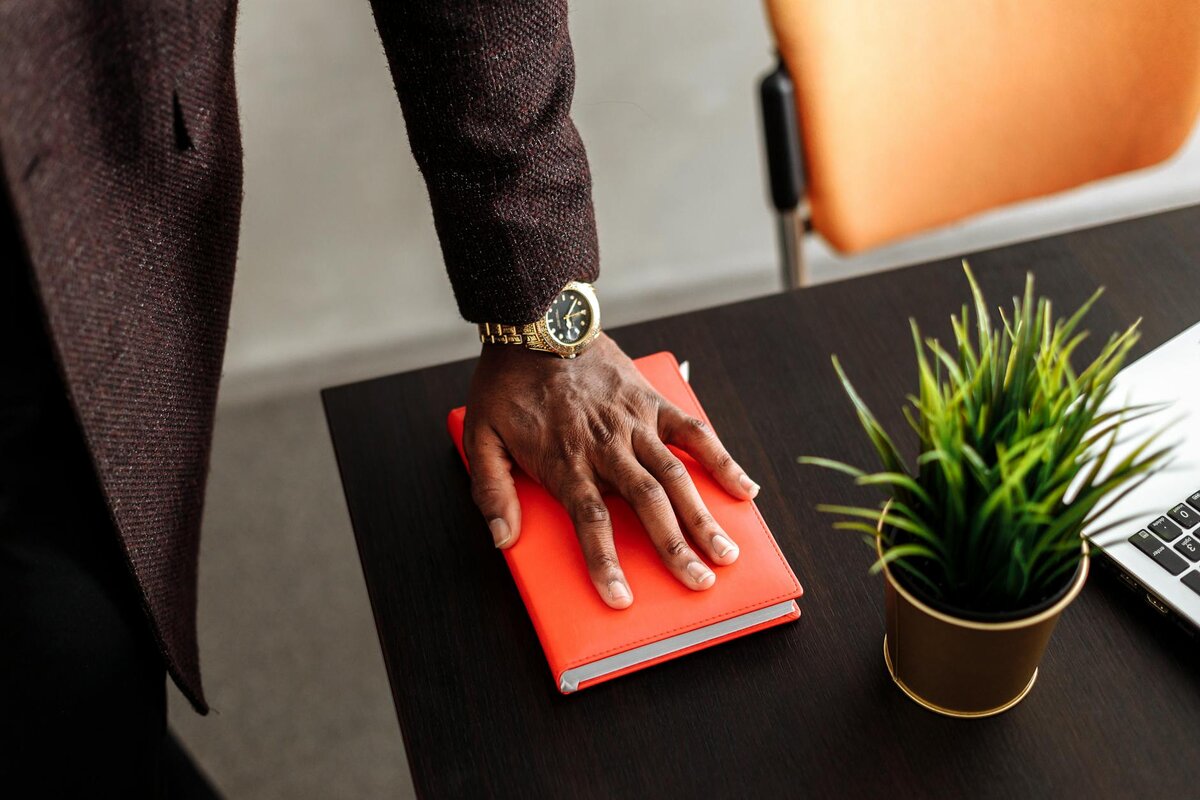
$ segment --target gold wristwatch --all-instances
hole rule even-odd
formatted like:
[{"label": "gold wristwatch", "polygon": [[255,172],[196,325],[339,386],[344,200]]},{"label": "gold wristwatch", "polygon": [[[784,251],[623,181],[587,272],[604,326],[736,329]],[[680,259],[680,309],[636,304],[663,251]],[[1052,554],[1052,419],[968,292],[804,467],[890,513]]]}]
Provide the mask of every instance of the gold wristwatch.
[{"label": "gold wristwatch", "polygon": [[594,289],[590,284],[574,281],[567,284],[555,297],[545,315],[535,322],[524,324],[482,323],[478,325],[481,343],[519,345],[531,350],[549,352],[564,358],[573,358],[586,350],[601,332],[600,310]]}]

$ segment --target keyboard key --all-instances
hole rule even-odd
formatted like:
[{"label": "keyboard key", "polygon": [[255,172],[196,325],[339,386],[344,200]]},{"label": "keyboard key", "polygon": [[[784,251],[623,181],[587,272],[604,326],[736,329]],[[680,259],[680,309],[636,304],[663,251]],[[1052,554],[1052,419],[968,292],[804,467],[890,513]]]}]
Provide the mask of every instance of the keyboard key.
[{"label": "keyboard key", "polygon": [[1167,542],[1172,542],[1182,533],[1181,529],[1163,515],[1149,524],[1149,528],[1163,540]]},{"label": "keyboard key", "polygon": [[1200,491],[1199,491],[1188,497],[1187,501],[1194,509],[1200,510]]},{"label": "keyboard key", "polygon": [[1145,554],[1152,556],[1155,551],[1160,547],[1160,543],[1152,537],[1143,529],[1130,537],[1129,541]]},{"label": "keyboard key", "polygon": [[1186,536],[1174,545],[1174,548],[1192,562],[1200,562],[1200,542],[1198,542],[1191,536]]},{"label": "keyboard key", "polygon": [[1144,553],[1152,558],[1161,566],[1173,575],[1178,576],[1187,568],[1187,562],[1173,552],[1166,546],[1142,530],[1130,537],[1129,541]]},{"label": "keyboard key", "polygon": [[1181,503],[1169,511],[1167,515],[1185,529],[1189,529],[1200,523],[1200,512],[1198,512],[1185,503]]},{"label": "keyboard key", "polygon": [[1198,594],[1200,594],[1200,572],[1193,570],[1182,578],[1182,582],[1191,589]]}]

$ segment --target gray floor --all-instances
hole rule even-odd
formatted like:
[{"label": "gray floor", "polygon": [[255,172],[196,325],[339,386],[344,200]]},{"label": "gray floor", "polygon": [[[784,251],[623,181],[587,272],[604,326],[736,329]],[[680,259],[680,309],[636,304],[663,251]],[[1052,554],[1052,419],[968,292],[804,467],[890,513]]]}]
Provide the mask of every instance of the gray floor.
[{"label": "gray floor", "polygon": [[229,798],[412,797],[413,791],[329,439],[317,395],[308,393],[262,403],[221,408],[218,415],[202,543],[199,620],[203,676],[214,713],[202,718],[173,690],[171,698],[171,726],[216,784]]}]

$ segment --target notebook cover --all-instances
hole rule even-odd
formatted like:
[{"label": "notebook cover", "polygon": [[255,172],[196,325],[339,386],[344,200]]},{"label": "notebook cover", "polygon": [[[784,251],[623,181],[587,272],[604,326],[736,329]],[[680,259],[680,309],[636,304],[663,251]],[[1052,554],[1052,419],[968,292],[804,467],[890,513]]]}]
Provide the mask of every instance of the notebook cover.
[{"label": "notebook cover", "polygon": [[[710,512],[741,548],[738,560],[730,566],[710,564],[718,582],[708,591],[696,592],[684,587],[666,569],[632,509],[617,495],[604,496],[611,515],[617,552],[635,600],[628,609],[612,610],[599,598],[590,579],[570,520],[562,506],[541,486],[520,472],[514,476],[522,511],[521,534],[516,544],[503,552],[558,685],[563,672],[633,648],[799,597],[803,591],[753,502],[731,497],[711,478],[705,469],[683,452],[672,448],[686,465]],[[661,395],[692,415],[709,422],[671,353],[663,352],[635,360],[636,366]],[[579,689],[800,617],[798,611],[792,614],[681,650],[581,683]],[[462,439],[465,408],[450,411],[448,429],[463,459]]]}]

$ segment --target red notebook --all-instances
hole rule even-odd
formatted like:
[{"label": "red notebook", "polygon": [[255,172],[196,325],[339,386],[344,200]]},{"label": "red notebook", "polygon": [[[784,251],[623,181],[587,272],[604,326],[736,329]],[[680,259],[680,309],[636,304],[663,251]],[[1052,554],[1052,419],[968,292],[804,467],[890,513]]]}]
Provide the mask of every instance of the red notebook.
[{"label": "red notebook", "polygon": [[[739,545],[741,555],[732,566],[709,565],[717,575],[717,583],[708,591],[696,592],[682,586],[665,568],[634,512],[618,495],[605,496],[613,524],[616,549],[635,600],[628,609],[612,610],[598,597],[591,582],[570,519],[559,503],[545,489],[523,474],[515,475],[522,512],[521,536],[513,547],[502,551],[531,618],[560,692],[565,694],[750,633],[797,619],[801,613],[795,601],[803,591],[753,502],[730,497],[696,461],[678,450],[710,512]],[[672,354],[664,352],[638,359],[635,363],[652,385],[666,398],[691,415],[708,421]],[[448,428],[461,456],[464,407],[449,413]]]}]

